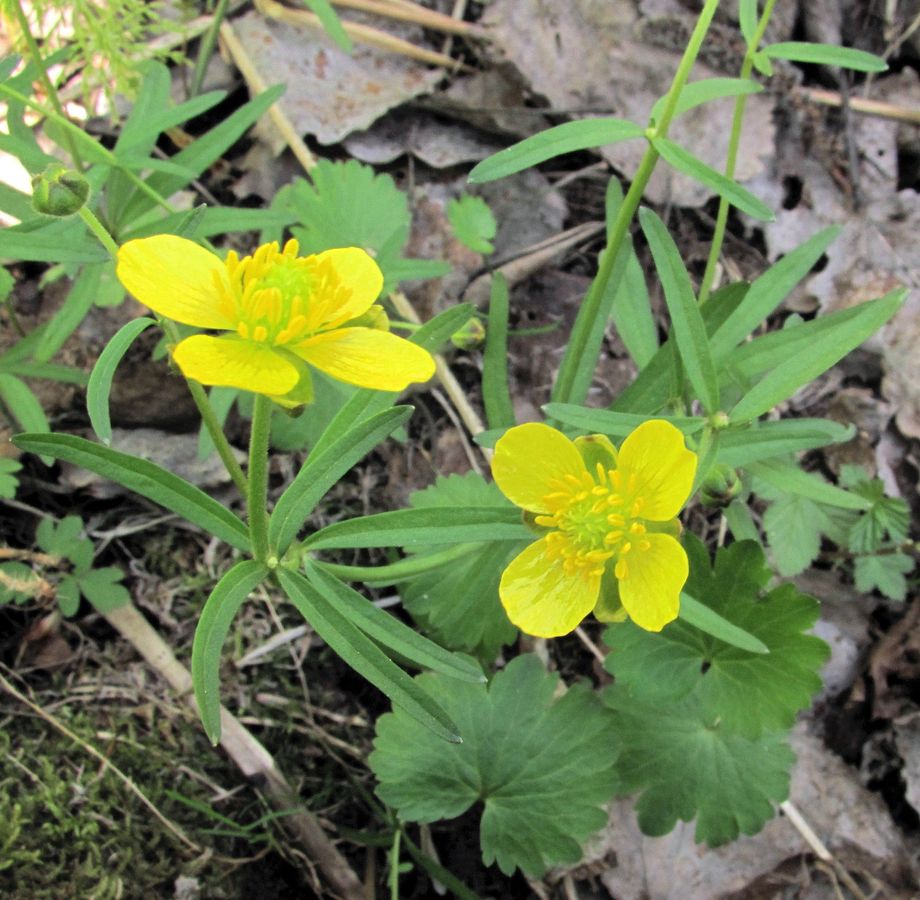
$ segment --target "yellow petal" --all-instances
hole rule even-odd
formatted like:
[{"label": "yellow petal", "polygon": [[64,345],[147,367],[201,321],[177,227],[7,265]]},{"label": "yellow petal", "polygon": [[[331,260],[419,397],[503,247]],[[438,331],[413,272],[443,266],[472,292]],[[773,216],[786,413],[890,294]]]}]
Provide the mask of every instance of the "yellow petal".
[{"label": "yellow petal", "polygon": [[580,483],[585,477],[586,469],[581,455],[573,442],[556,429],[541,423],[526,423],[509,429],[496,443],[492,467],[493,478],[505,496],[518,506],[533,512],[546,513],[551,511],[545,502],[546,496],[565,487],[566,476],[574,476]]},{"label": "yellow petal", "polygon": [[224,263],[216,256],[190,240],[172,235],[158,235],[130,241],[120,247],[117,258],[117,276],[127,290],[153,311],[172,320],[197,327],[234,330],[237,323],[229,318],[226,309],[221,310],[221,299],[229,290],[229,281]]},{"label": "yellow petal", "polygon": [[555,637],[572,632],[596,605],[601,575],[566,574],[559,558],[551,562],[547,555],[547,542],[545,537],[527,547],[508,565],[502,576],[499,589],[501,600],[511,622],[527,634],[539,637]]},{"label": "yellow petal", "polygon": [[630,485],[628,489],[630,498],[641,498],[643,502],[639,514],[640,518],[662,522],[676,516],[690,495],[697,464],[697,455],[686,448],[683,435],[675,426],[663,420],[651,420],[639,426],[624,440],[618,455],[618,471],[622,474],[624,487]]},{"label": "yellow petal", "polygon": [[295,365],[268,346],[231,337],[214,337],[206,335],[194,335],[180,342],[173,350],[172,357],[185,376],[207,385],[234,387],[266,395],[284,395],[293,389],[299,380],[299,373]]},{"label": "yellow petal", "polygon": [[411,383],[427,381],[435,372],[433,356],[419,346],[390,333],[368,328],[348,328],[321,333],[299,344],[286,347],[310,364],[334,378],[350,384],[385,391],[401,391]]},{"label": "yellow petal", "polygon": [[680,592],[686,581],[689,573],[688,557],[682,547],[671,535],[650,533],[643,536],[649,547],[643,550],[640,542],[634,542],[632,548],[616,565],[620,599],[630,618],[637,625],[649,631],[659,631],[678,616]]},{"label": "yellow petal", "polygon": [[336,293],[335,302],[325,303],[321,291],[309,301],[316,311],[317,319],[311,323],[311,328],[318,330],[337,326],[361,316],[369,310],[379,295],[383,285],[383,275],[375,260],[363,249],[352,247],[327,250],[312,257],[320,273],[328,267],[334,272],[334,281],[340,289],[344,289],[341,297]]}]

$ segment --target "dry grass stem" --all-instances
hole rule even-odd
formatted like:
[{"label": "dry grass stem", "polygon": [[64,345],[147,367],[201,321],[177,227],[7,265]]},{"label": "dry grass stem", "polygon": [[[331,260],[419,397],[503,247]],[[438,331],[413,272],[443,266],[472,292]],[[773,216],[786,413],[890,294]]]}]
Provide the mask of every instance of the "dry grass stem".
[{"label": "dry grass stem", "polygon": [[473,25],[458,19],[415,4],[394,4],[379,0],[332,0],[334,5],[355,10],[372,13],[388,18],[418,24],[430,29],[458,35],[474,35],[481,36],[482,32]]},{"label": "dry grass stem", "polygon": [[[416,46],[410,42],[396,37],[378,29],[358,23],[343,21],[342,25],[347,34],[356,41],[389,52],[396,53],[423,63],[443,67],[451,70],[469,68],[459,64],[453,59],[441,53]],[[289,9],[274,0],[255,0],[255,8],[267,17],[289,24],[302,25],[316,29],[323,29],[318,17],[306,11]]]},{"label": "dry grass stem", "polygon": [[831,868],[858,900],[869,900],[849,873],[833,856],[795,806],[789,801],[785,801],[779,805],[782,811],[818,858],[822,862]]},{"label": "dry grass stem", "polygon": [[905,106],[886,102],[851,96],[844,98],[840,92],[814,88],[796,88],[802,97],[812,102],[837,108],[841,108],[846,105],[854,112],[862,114],[916,125],[920,124],[920,109]]},{"label": "dry grass stem", "polygon": [[167,818],[147,797],[128,776],[94,747],[69,729],[60,721],[28,698],[10,683],[4,676],[0,673],[0,687],[17,700],[26,706],[36,715],[49,724],[87,753],[92,756],[101,764],[103,772],[109,770],[126,786],[168,831],[189,848],[197,853],[203,853],[204,849],[189,838],[180,827]]},{"label": "dry grass stem", "polygon": [[[223,46],[243,76],[252,94],[264,93],[267,86],[255,66],[236,34],[230,22],[225,20],[220,26],[220,39]],[[304,142],[291,121],[277,102],[269,108],[269,117],[304,169],[308,173],[316,164],[316,159]]]},{"label": "dry grass stem", "polygon": [[[282,821],[316,863],[331,887],[345,900],[365,900],[364,891],[357,877],[325,832],[316,817],[304,807],[268,751],[231,713],[221,708],[222,734],[220,744],[243,774],[266,794],[275,808],[287,813]],[[192,677],[157,632],[132,604],[108,612],[105,618],[185,701],[190,706],[197,711],[192,691]]]},{"label": "dry grass stem", "polygon": [[[439,354],[435,354],[436,376],[450,399],[464,424],[472,437],[485,430],[485,425],[468,399],[465,391],[453,374],[445,358]],[[389,297],[397,312],[406,320],[417,324],[421,321],[411,301],[401,291],[395,291]],[[491,451],[485,448],[480,448],[487,460],[491,461]]]}]

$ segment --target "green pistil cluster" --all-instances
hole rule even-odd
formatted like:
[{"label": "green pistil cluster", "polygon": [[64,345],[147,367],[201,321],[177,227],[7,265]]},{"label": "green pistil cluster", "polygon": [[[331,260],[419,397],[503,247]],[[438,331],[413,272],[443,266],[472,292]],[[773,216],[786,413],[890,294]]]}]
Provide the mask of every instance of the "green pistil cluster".
[{"label": "green pistil cluster", "polygon": [[536,516],[536,524],[553,530],[546,537],[550,558],[560,558],[567,574],[579,573],[587,577],[597,577],[601,575],[608,560],[617,556],[616,575],[620,578],[625,577],[628,570],[626,557],[635,546],[648,550],[645,525],[636,518],[644,504],[642,497],[627,496],[623,489],[621,474],[615,470],[606,470],[598,464],[596,480],[587,472],[580,478],[570,474],[553,486],[559,488],[544,498],[544,504],[551,514]]}]

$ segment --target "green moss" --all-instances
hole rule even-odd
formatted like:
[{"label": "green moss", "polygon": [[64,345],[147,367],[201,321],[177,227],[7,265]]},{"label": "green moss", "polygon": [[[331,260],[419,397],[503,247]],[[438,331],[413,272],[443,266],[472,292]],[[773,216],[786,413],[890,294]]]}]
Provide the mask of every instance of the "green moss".
[{"label": "green moss", "polygon": [[0,733],[0,895],[7,900],[53,900],[63,897],[124,898],[172,895],[175,878],[184,875],[198,879],[202,896],[217,898],[244,897],[242,873],[231,858],[252,857],[272,839],[262,826],[242,830],[265,814],[259,802],[248,789],[236,794],[229,803],[214,804],[212,791],[190,772],[234,788],[240,780],[189,726],[174,728],[165,720],[140,729],[130,712],[116,723],[95,721],[92,717],[109,718],[111,709],[90,707],[72,712],[64,706],[54,709],[55,716],[119,767],[163,813],[203,849],[200,853],[181,844],[110,770],[43,721],[8,707],[5,727]]}]

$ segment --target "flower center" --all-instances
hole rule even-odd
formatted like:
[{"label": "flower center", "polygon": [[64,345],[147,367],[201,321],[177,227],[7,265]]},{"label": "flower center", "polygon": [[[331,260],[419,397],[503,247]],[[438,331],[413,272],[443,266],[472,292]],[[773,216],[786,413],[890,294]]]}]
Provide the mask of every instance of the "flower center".
[{"label": "flower center", "polygon": [[237,321],[237,332],[242,339],[278,346],[302,340],[319,331],[340,324],[331,320],[336,309],[348,301],[350,294],[329,262],[319,262],[315,256],[297,258],[299,243],[292,239],[280,251],[277,243],[262,245],[250,256],[239,259],[233,251],[228,254],[226,266],[231,286],[231,295],[221,297],[229,316]]},{"label": "flower center", "polygon": [[547,536],[550,558],[560,558],[567,574],[580,574],[586,578],[602,575],[607,560],[617,557],[615,573],[618,578],[626,578],[628,571],[628,555],[635,547],[645,551],[651,546],[645,536],[647,527],[638,519],[645,501],[636,492],[634,475],[625,484],[622,474],[615,470],[606,470],[599,463],[594,478],[587,471],[580,477],[567,475],[553,486],[557,489],[544,497],[544,504],[551,513],[535,517],[536,524],[553,529]]}]

